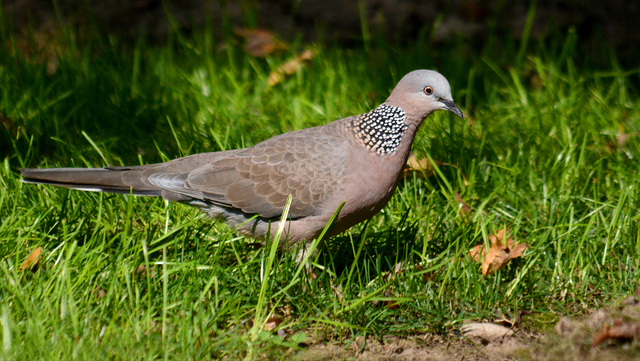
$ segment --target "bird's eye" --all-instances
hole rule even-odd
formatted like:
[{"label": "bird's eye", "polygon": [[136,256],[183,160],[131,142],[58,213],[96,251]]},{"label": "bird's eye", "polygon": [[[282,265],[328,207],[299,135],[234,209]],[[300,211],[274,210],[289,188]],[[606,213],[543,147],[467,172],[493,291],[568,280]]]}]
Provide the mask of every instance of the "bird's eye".
[{"label": "bird's eye", "polygon": [[423,91],[424,91],[425,94],[430,95],[433,93],[433,88],[429,86],[426,86]]}]

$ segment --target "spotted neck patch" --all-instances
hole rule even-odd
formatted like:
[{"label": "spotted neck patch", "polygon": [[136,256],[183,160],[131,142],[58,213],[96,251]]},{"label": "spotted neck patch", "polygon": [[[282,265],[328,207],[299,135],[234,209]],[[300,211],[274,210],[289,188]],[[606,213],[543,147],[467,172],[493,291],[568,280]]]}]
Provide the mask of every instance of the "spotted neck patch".
[{"label": "spotted neck patch", "polygon": [[408,128],[406,124],[406,114],[403,109],[385,104],[383,104],[369,112],[355,117],[350,126],[354,132],[357,139],[361,141],[363,145],[371,151],[381,155],[394,153],[399,145],[404,131]]}]

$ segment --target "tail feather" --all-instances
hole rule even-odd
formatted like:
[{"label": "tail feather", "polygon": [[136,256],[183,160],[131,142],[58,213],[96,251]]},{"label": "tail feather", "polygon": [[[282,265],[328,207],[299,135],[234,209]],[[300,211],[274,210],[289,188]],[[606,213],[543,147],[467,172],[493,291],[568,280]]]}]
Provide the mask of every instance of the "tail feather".
[{"label": "tail feather", "polygon": [[132,176],[128,174],[126,184],[123,176],[127,173],[133,172],[142,173],[141,171],[124,168],[119,169],[97,168],[50,168],[48,169],[21,169],[23,178],[21,181],[25,183],[30,183],[45,184],[86,191],[93,191],[126,194],[131,194],[141,196],[161,196],[162,190],[145,182],[140,177],[136,182],[131,182]]}]

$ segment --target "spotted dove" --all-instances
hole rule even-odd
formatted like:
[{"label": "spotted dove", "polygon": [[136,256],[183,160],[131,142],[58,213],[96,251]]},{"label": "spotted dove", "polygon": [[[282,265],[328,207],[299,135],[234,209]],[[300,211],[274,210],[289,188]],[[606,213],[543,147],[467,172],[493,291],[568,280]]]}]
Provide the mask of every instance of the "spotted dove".
[{"label": "spotted dove", "polygon": [[462,119],[463,113],[453,102],[448,81],[438,72],[427,70],[416,70],[404,76],[384,103],[369,112],[334,121],[326,125],[282,134],[248,148],[192,155],[163,163],[129,167],[22,169],[23,182],[47,184],[80,190],[162,197],[167,200],[180,202],[197,207],[215,219],[224,220],[241,234],[263,240],[269,229],[276,230],[289,194],[293,196],[288,223],[285,227],[288,246],[292,246],[302,242],[306,243],[318,237],[340,204],[345,202],[329,234],[335,235],[362,221],[371,218],[387,204],[400,180],[417,130],[425,118],[438,109],[447,109]]}]

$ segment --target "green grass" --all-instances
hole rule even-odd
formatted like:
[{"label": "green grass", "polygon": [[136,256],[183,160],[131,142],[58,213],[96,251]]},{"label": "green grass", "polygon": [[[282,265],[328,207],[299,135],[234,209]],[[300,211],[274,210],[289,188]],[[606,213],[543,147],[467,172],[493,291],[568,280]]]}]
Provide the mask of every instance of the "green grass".
[{"label": "green grass", "polygon": [[[48,75],[45,64],[29,60],[8,45],[10,35],[3,32],[0,54],[0,111],[4,116],[0,130],[0,293],[1,351],[3,359],[182,359],[290,357],[303,341],[348,344],[357,336],[408,335],[427,332],[442,333],[456,328],[463,320],[492,318],[496,309],[513,316],[519,310],[534,310],[530,324],[550,326],[556,314],[579,314],[631,292],[640,278],[639,188],[640,80],[638,69],[620,69],[613,54],[607,68],[599,68],[581,55],[572,32],[560,43],[525,44],[494,39],[477,55],[461,41],[439,48],[426,41],[395,47],[375,41],[365,49],[322,48],[308,67],[274,87],[265,85],[269,72],[294,53],[252,59],[228,39],[224,49],[205,33],[188,38],[173,36],[165,46],[149,46],[142,41],[133,48],[99,36],[88,42],[76,42],[72,35],[62,44],[57,71]],[[453,164],[460,169],[444,166],[431,179],[410,178],[401,183],[389,205],[369,222],[323,242],[314,278],[299,268],[292,254],[276,254],[270,245],[257,249],[223,224],[213,222],[193,208],[156,199],[89,193],[19,183],[18,167],[91,166],[150,163],[195,153],[249,146],[282,132],[318,125],[367,110],[382,102],[402,75],[417,68],[437,68],[451,81],[453,96],[468,117],[462,122],[449,113],[437,113],[425,122],[414,145],[415,154]],[[508,228],[515,239],[531,246],[524,256],[494,275],[484,276],[466,252],[502,228]],[[258,327],[272,312],[280,316],[286,339]],[[29,253],[40,246],[43,251],[37,271],[19,269]],[[454,194],[459,193],[475,212],[469,217],[460,216]],[[406,269],[393,278],[388,272],[401,261]],[[385,307],[383,301],[397,301],[398,308]]]}]

